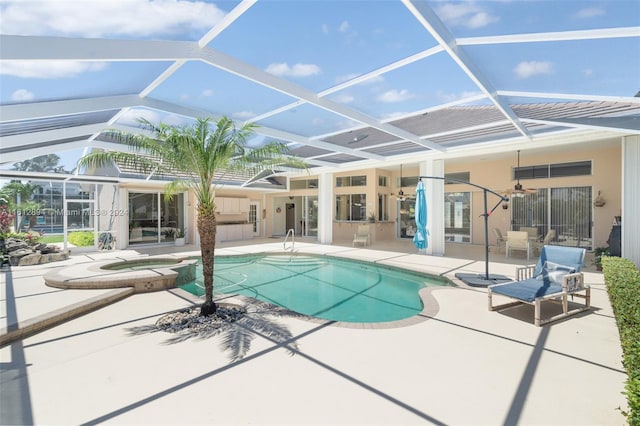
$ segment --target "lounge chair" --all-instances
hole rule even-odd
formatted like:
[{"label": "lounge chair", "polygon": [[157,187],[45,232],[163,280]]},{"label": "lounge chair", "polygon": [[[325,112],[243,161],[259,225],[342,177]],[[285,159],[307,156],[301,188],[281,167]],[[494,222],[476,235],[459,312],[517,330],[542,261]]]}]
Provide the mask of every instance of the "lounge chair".
[{"label": "lounge chair", "polygon": [[[547,245],[542,248],[537,264],[516,268],[516,277],[517,281],[492,285],[488,286],[488,306],[490,311],[499,310],[521,304],[529,304],[534,305],[534,322],[537,326],[590,309],[590,287],[584,285],[584,277],[582,271],[586,250],[581,248]],[[563,313],[541,320],[541,304],[544,301],[561,302]],[[585,298],[585,304],[575,309],[569,310],[568,301],[568,296]],[[493,294],[505,296],[516,301],[493,306]]]},{"label": "lounge chair", "polygon": [[524,231],[507,231],[506,250],[506,256],[509,257],[512,250],[519,250],[526,251],[527,259],[529,259],[532,247],[532,242],[530,238],[528,233]]},{"label": "lounge chair", "polygon": [[358,225],[357,231],[354,235],[354,237],[352,245],[361,244],[364,246],[370,245],[370,238],[369,225]]}]

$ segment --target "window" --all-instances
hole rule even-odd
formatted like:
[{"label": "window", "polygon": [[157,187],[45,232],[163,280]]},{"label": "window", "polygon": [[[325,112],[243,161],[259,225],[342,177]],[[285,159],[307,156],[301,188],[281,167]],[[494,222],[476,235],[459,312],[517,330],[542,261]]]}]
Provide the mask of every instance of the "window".
[{"label": "window", "polygon": [[[446,173],[444,177],[445,177],[444,185],[451,184],[456,184],[461,182],[459,181],[466,182],[470,182],[470,173],[468,172],[457,172],[453,173]],[[455,179],[455,181],[452,181],[448,179]]]},{"label": "window", "polygon": [[340,221],[363,221],[367,220],[366,203],[366,194],[345,194],[336,196],[336,211],[335,220]]},{"label": "window", "polygon": [[336,177],[336,187],[362,186],[367,186],[367,178],[365,174],[360,176],[354,176]]},{"label": "window", "polygon": [[514,180],[519,179],[536,179],[554,177],[582,176],[587,175],[591,175],[592,164],[591,161],[579,161],[581,162],[560,163],[552,164],[536,165],[520,167],[514,167],[512,170],[512,175]]},{"label": "window", "polygon": [[418,180],[418,176],[413,176],[411,177],[404,177],[400,180],[399,181],[400,185],[398,186],[403,187],[416,187],[417,185]]},{"label": "window", "polygon": [[378,215],[377,219],[380,221],[389,221],[389,196],[386,194],[378,194]]},{"label": "window", "polygon": [[445,224],[445,241],[450,242],[471,242],[471,192],[449,192],[445,194],[444,212]]},{"label": "window", "polygon": [[388,185],[388,177],[386,176],[378,176],[378,186],[383,187],[387,187]]},{"label": "window", "polygon": [[550,177],[557,177],[576,176],[591,175],[591,161],[583,161],[581,162],[575,162],[569,163],[555,164],[551,165],[550,170]]},{"label": "window", "polygon": [[304,180],[291,180],[290,185],[290,190],[306,189],[310,189],[317,188],[318,186],[318,180],[316,179],[308,179]]}]

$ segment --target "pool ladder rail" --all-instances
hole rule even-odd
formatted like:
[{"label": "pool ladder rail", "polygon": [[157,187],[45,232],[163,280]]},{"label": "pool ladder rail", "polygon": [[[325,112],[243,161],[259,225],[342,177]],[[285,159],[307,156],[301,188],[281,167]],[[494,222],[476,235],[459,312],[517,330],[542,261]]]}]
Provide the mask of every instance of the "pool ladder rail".
[{"label": "pool ladder rail", "polygon": [[[283,247],[285,252],[290,251],[293,255],[295,251],[295,233],[293,228],[292,228],[290,229],[289,229],[286,235],[283,243]],[[290,235],[291,237],[291,244],[288,248],[287,243],[287,242],[289,238]]]}]

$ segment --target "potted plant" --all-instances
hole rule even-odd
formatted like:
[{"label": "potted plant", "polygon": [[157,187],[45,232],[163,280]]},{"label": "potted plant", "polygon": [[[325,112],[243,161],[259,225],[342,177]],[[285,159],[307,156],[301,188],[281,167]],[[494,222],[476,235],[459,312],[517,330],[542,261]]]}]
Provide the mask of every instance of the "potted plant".
[{"label": "potted plant", "polygon": [[375,213],[374,211],[370,211],[368,217],[368,221],[371,223],[375,223],[376,219]]},{"label": "potted plant", "polygon": [[184,246],[185,244],[185,240],[182,229],[176,228],[175,228],[173,232],[175,246]]},{"label": "potted plant", "polygon": [[598,247],[593,250],[594,256],[594,264],[596,267],[597,271],[602,271],[602,258],[603,256],[607,256],[611,253],[609,247]]}]

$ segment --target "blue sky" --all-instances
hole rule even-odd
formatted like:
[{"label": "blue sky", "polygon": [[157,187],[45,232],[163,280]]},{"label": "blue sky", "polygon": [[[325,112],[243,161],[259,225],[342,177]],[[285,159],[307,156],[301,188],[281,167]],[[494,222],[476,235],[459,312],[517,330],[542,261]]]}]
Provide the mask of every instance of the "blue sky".
[{"label": "blue sky", "polygon": [[[228,28],[210,42],[208,46],[318,94],[352,77],[370,72],[435,46],[435,41],[400,1],[266,1],[259,1]],[[0,31],[4,34],[125,39],[198,41],[239,2],[156,0],[4,0],[0,2]],[[636,37],[614,39],[475,46],[464,46],[467,53],[497,90],[564,93],[610,96],[633,96],[640,88],[640,40]],[[640,2],[635,0],[567,1],[432,1],[428,3],[456,38],[640,26]],[[1,104],[84,97],[140,93],[172,62],[1,62],[0,67]],[[480,93],[473,81],[443,52],[328,95],[330,99],[380,119],[384,119],[434,107]],[[242,119],[250,119],[291,103],[296,99],[198,61],[188,62],[148,96]],[[355,125],[344,118],[308,104],[264,120],[262,124],[307,136],[329,134]],[[139,115],[179,124],[181,117],[168,117],[156,111],[131,110],[120,122],[131,122]]]}]

